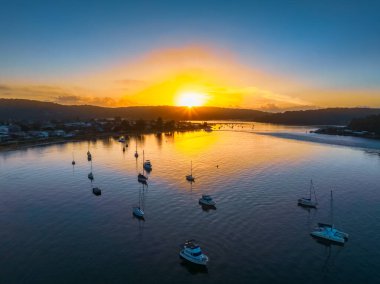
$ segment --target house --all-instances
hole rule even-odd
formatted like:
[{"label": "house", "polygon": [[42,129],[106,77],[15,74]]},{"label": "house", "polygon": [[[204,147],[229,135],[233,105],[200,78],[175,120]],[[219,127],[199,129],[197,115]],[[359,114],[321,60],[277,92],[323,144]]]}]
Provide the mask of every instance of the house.
[{"label": "house", "polygon": [[8,135],[9,133],[9,127],[5,125],[0,125],[0,135]]},{"label": "house", "polygon": [[64,137],[66,134],[67,133],[63,130],[56,130],[54,131],[53,132],[53,136]]}]

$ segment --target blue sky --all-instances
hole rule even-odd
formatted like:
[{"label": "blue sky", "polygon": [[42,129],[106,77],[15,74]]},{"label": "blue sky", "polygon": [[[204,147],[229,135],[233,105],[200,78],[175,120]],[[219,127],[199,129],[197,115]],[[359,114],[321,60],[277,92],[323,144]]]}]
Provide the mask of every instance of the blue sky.
[{"label": "blue sky", "polygon": [[44,80],[58,79],[76,72],[85,72],[106,68],[121,59],[127,60],[159,48],[182,46],[189,44],[204,44],[224,48],[234,53],[239,60],[265,72],[289,77],[308,82],[312,85],[327,89],[380,90],[380,1],[161,1],[37,1],[0,0],[0,82],[12,81],[21,78]]}]

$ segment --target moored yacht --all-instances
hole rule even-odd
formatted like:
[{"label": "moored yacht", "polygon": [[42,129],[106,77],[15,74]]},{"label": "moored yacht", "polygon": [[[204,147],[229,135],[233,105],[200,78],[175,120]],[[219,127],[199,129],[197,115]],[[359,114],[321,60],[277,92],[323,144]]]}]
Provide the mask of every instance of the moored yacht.
[{"label": "moored yacht", "polygon": [[144,163],[144,165],[143,165],[145,170],[147,171],[151,171],[152,170],[152,166],[150,160],[146,160]]},{"label": "moored yacht", "polygon": [[190,175],[186,175],[186,180],[190,182],[194,182],[195,180],[195,178],[192,174],[192,160],[191,162]]},{"label": "moored yacht", "polygon": [[348,239],[348,234],[343,232],[336,229],[335,229],[333,224],[328,224],[318,223],[318,227],[312,232],[309,234],[314,237],[341,244],[344,244]]},{"label": "moored yacht", "polygon": [[89,150],[87,153],[87,157],[88,161],[91,161],[92,160],[92,156]]},{"label": "moored yacht", "polygon": [[91,180],[95,179],[94,178],[93,174],[91,171],[88,175],[88,178]]},{"label": "moored yacht", "polygon": [[122,143],[126,142],[126,140],[124,136],[121,136],[118,140],[118,142],[122,142]]},{"label": "moored yacht", "polygon": [[138,218],[143,219],[144,217],[144,211],[139,207],[133,207],[133,215],[137,217]]},{"label": "moored yacht", "polygon": [[[298,199],[298,205],[301,206],[305,207],[316,208],[318,203],[317,202],[316,194],[315,191],[312,180],[311,180],[309,192],[309,197],[307,198],[305,197]],[[314,201],[312,198],[312,192],[314,195]]]},{"label": "moored yacht", "polygon": [[201,196],[203,197],[199,199],[199,203],[202,205],[207,206],[215,206],[216,204],[212,199],[210,195],[205,195],[205,194]]},{"label": "moored yacht", "polygon": [[311,236],[320,239],[335,243],[342,244],[344,244],[348,239],[348,234],[342,231],[337,230],[334,226],[333,221],[333,194],[331,190],[331,206],[330,210],[331,220],[331,224],[322,223],[318,223],[318,225],[316,229],[310,233]]},{"label": "moored yacht", "polygon": [[144,175],[140,173],[138,175],[138,182],[145,183],[146,183],[148,179],[149,178]]},{"label": "moored yacht", "polygon": [[148,172],[152,171],[152,165],[150,161],[151,160],[146,160],[145,162],[145,158],[144,149],[143,152],[143,168]]},{"label": "moored yacht", "polygon": [[185,243],[181,245],[180,256],[186,260],[195,264],[202,265],[207,265],[209,259],[206,255],[202,253],[200,246],[196,244],[194,240],[189,240],[185,242]]}]

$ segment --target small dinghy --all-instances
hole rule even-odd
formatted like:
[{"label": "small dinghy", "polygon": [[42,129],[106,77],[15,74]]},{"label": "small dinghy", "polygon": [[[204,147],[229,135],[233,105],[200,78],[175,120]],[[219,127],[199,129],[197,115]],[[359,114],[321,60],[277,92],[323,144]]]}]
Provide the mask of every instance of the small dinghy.
[{"label": "small dinghy", "polygon": [[75,165],[76,164],[74,160],[72,161],[72,165]]},{"label": "small dinghy", "polygon": [[216,204],[212,199],[210,195],[202,195],[202,198],[199,199],[199,203],[204,206],[210,206],[214,207]]},{"label": "small dinghy", "polygon": [[93,194],[97,196],[101,195],[101,189],[97,188],[99,187],[94,187],[93,190]]},{"label": "small dinghy", "polygon": [[[298,205],[300,206],[312,208],[316,208],[318,203],[317,202],[316,194],[315,191],[312,180],[311,180],[309,192],[309,198],[304,197],[299,199],[298,200]],[[312,192],[314,195],[314,201],[312,198]]]},{"label": "small dinghy", "polygon": [[87,153],[87,160],[90,161],[92,160],[92,156],[89,150]]},{"label": "small dinghy", "polygon": [[205,266],[208,263],[209,259],[206,255],[202,253],[200,246],[196,244],[194,240],[189,240],[180,246],[181,247],[180,254],[179,252],[180,257],[192,263]]},{"label": "small dinghy", "polygon": [[144,211],[139,207],[133,207],[133,215],[138,218],[140,219],[144,219]]}]

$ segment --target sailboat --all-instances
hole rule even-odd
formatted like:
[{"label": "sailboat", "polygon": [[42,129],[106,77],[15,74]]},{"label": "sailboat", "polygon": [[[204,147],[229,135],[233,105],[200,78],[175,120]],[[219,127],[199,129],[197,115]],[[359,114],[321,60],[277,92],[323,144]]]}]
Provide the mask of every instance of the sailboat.
[{"label": "sailboat", "polygon": [[344,232],[338,230],[334,227],[333,220],[333,194],[331,190],[331,209],[330,207],[331,213],[330,211],[331,217],[331,224],[322,223],[318,223],[318,227],[313,231],[309,234],[313,237],[324,240],[334,243],[342,244],[343,245],[348,239],[348,234]]},{"label": "sailboat", "polygon": [[186,180],[190,182],[194,182],[195,180],[195,179],[192,174],[192,160],[191,162],[190,175],[186,175]]},{"label": "sailboat", "polygon": [[[299,199],[298,200],[298,205],[300,206],[307,207],[316,208],[318,203],[317,202],[316,194],[315,191],[312,179],[310,182],[309,197],[309,198],[304,197]],[[312,200],[312,191],[314,195],[314,200]]]},{"label": "sailboat", "polygon": [[73,156],[72,165],[74,166],[76,163],[74,157],[74,153],[71,155]]},{"label": "sailboat", "polygon": [[142,193],[140,189],[139,190],[139,205],[135,207],[133,207],[133,215],[138,218],[144,220],[144,214],[145,214],[143,210],[144,204],[144,184],[143,186]]},{"label": "sailboat", "polygon": [[138,175],[138,182],[145,183],[147,183],[148,177],[147,178],[144,174],[144,166],[143,164],[143,168],[142,175],[140,172]]},{"label": "sailboat", "polygon": [[144,155],[144,149],[143,151],[143,159],[144,163],[143,164],[143,168],[148,172],[152,171],[152,165],[150,161],[151,160],[146,160],[145,162]]},{"label": "sailboat", "polygon": [[91,170],[89,174],[88,173],[88,178],[91,180],[95,179],[94,178],[92,171],[92,160],[91,162]]},{"label": "sailboat", "polygon": [[92,160],[92,156],[89,150],[90,144],[88,141],[88,149],[87,156],[87,160],[90,161]]},{"label": "sailboat", "polygon": [[136,150],[134,155],[136,159],[138,158],[137,145],[137,137],[136,140]]}]

